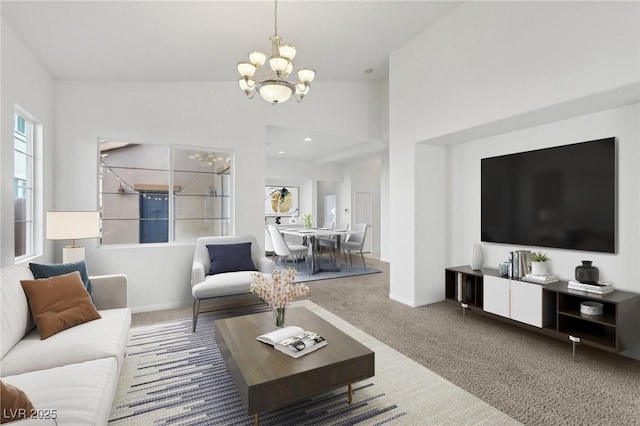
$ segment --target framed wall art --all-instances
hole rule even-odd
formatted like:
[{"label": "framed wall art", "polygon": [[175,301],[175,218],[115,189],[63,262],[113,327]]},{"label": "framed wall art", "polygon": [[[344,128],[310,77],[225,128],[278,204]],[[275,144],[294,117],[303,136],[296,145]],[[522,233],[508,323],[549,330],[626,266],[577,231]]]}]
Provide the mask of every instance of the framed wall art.
[{"label": "framed wall art", "polygon": [[265,188],[265,216],[285,216],[298,215],[299,205],[299,188],[297,187],[285,186],[283,187],[267,186]]}]

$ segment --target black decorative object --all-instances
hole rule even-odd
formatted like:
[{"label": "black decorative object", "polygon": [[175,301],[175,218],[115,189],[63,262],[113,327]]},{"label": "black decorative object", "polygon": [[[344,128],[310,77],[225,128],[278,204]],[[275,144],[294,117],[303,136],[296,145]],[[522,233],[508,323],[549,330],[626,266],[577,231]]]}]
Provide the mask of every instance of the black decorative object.
[{"label": "black decorative object", "polygon": [[599,279],[599,272],[598,268],[592,265],[592,261],[582,260],[582,265],[575,267],[575,280],[584,283],[597,283]]},{"label": "black decorative object", "polygon": [[282,224],[281,223],[281,216],[280,218],[279,216],[275,218],[275,223],[278,225]]}]

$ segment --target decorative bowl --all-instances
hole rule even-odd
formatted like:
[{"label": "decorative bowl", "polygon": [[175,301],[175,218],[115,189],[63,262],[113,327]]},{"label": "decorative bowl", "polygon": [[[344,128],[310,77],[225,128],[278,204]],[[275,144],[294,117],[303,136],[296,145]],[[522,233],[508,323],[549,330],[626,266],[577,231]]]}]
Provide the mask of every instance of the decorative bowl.
[{"label": "decorative bowl", "polygon": [[603,315],[603,304],[598,302],[590,301],[585,301],[580,304],[580,313],[587,315]]}]

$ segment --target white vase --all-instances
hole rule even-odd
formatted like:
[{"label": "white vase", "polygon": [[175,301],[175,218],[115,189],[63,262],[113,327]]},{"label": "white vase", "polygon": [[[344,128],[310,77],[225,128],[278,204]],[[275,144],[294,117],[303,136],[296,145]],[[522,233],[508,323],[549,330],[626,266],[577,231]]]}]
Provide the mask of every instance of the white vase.
[{"label": "white vase", "polygon": [[483,264],[483,259],[482,246],[479,244],[474,244],[473,247],[471,255],[470,264],[471,268],[474,270],[479,270],[482,268]]}]

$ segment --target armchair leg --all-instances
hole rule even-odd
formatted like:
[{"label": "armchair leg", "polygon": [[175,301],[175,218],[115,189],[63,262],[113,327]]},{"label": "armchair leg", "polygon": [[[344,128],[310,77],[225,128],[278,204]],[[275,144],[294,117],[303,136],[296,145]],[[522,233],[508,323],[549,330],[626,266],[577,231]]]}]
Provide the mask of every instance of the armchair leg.
[{"label": "armchair leg", "polygon": [[363,254],[362,249],[360,249],[360,252],[362,260],[365,270],[367,269],[365,261]]},{"label": "armchair leg", "polygon": [[193,310],[193,321],[192,319],[193,327],[192,332],[195,332],[196,328],[197,322],[200,306],[200,299],[195,298],[197,299],[194,299]]}]

